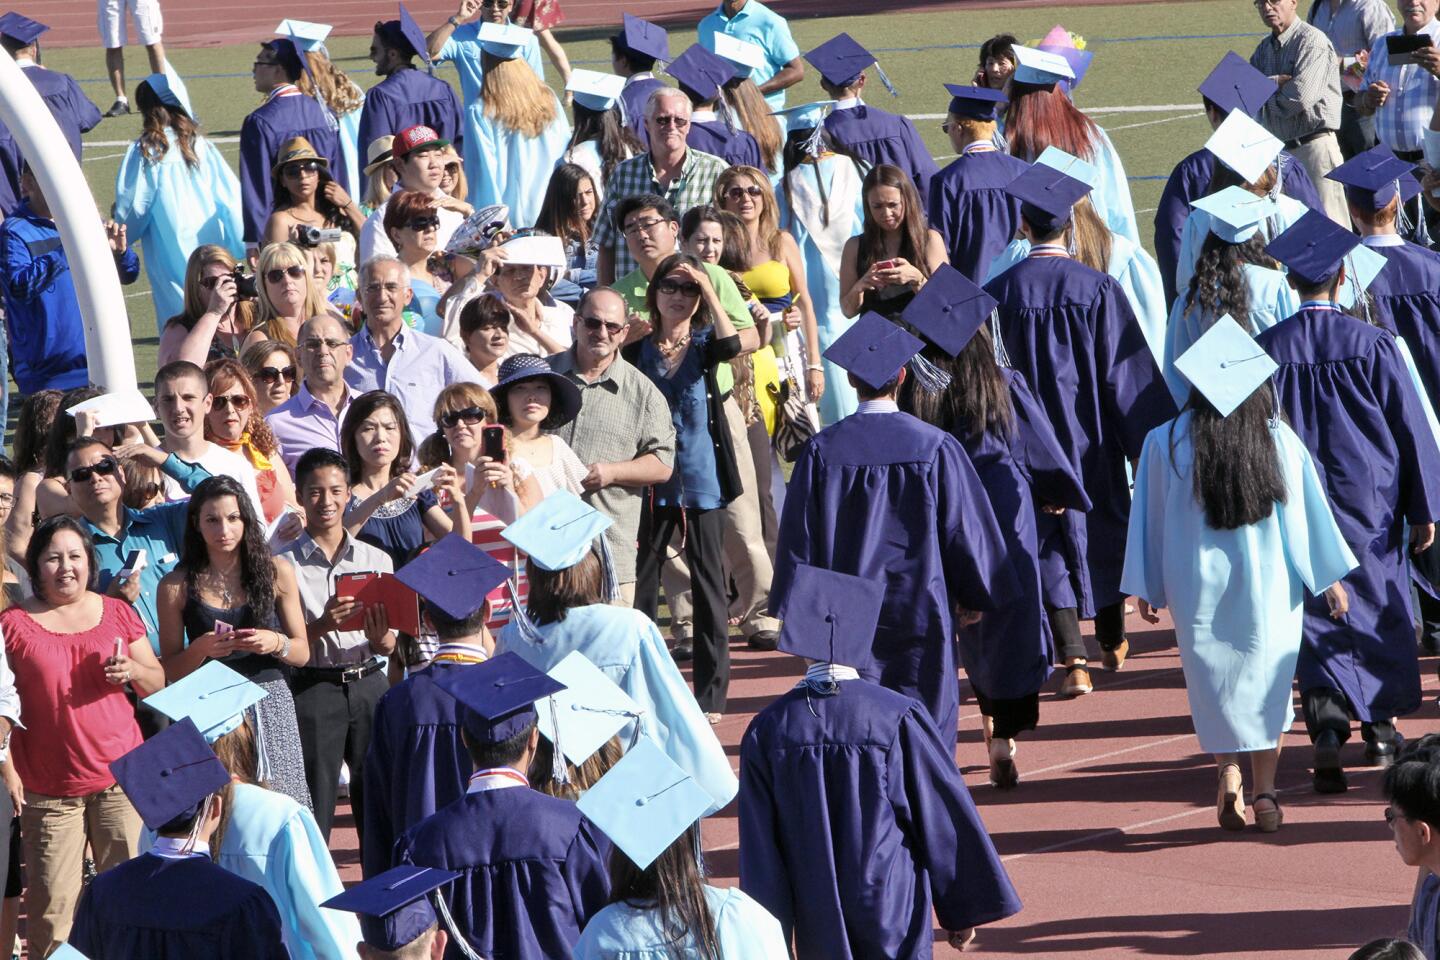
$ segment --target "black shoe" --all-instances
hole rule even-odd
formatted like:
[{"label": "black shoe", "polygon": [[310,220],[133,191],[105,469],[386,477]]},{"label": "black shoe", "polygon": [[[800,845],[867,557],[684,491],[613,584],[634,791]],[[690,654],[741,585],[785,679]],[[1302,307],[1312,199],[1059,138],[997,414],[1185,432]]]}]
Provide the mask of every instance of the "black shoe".
[{"label": "black shoe", "polygon": [[1348,782],[1340,760],[1340,743],[1338,735],[1332,730],[1325,730],[1320,733],[1314,744],[1314,764],[1313,785],[1316,793],[1327,794],[1344,793],[1348,788]]},{"label": "black shoe", "polygon": [[129,104],[126,100],[118,99],[104,112],[103,117],[108,118],[114,118],[130,114],[132,111]]},{"label": "black shoe", "polygon": [[747,640],[747,644],[750,649],[765,651],[773,651],[777,649],[779,636],[778,632],[769,630],[761,630],[751,635]]},{"label": "black shoe", "polygon": [[688,638],[676,642],[676,643],[671,649],[672,658],[678,662],[692,661],[694,656],[692,641]]},{"label": "black shoe", "polygon": [[1404,743],[1404,737],[1397,731],[1389,738],[1366,743],[1364,755],[1367,764],[1383,768],[1391,766],[1394,762]]}]

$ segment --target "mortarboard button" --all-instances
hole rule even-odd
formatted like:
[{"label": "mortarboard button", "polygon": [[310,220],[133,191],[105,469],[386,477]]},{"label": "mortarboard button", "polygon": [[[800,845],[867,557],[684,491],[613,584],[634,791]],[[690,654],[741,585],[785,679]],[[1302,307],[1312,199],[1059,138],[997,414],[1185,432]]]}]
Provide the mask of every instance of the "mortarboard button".
[{"label": "mortarboard button", "polygon": [[1229,315],[1225,314],[1214,322],[1175,362],[1175,368],[1224,416],[1228,416],[1279,368],[1247,331]]},{"label": "mortarboard button", "polygon": [[577,803],[579,810],[601,830],[640,870],[647,867],[713,805],[712,797],[647,737],[642,737]]},{"label": "mortarboard button", "polygon": [[921,288],[902,312],[900,317],[922,336],[951,356],[958,355],[990,316],[997,304],[984,290],[948,264],[943,264]]},{"label": "mortarboard button", "polygon": [[787,595],[777,650],[817,661],[836,663],[863,669],[871,664],[873,644],[885,592],[884,580],[853,576],[801,563],[796,569],[792,586]]},{"label": "mortarboard button", "polygon": [[1242,111],[1232,111],[1208,139],[1204,147],[1248,183],[1254,183],[1275,160],[1283,148],[1283,143]]},{"label": "mortarboard button", "polygon": [[[395,578],[419,595],[430,605],[456,621],[464,620],[482,607],[488,595],[511,575],[510,568],[460,535],[452,532],[434,543],[425,551],[395,572]],[[455,578],[464,578],[462,583],[454,582]]]}]

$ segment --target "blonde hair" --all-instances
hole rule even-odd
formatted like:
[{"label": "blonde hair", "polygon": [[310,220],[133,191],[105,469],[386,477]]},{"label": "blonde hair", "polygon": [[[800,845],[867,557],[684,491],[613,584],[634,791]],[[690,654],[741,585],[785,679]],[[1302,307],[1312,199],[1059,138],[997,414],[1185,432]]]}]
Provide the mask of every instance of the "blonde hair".
[{"label": "blonde hair", "polygon": [[723,89],[725,99],[737,115],[741,126],[754,137],[760,149],[762,161],[769,167],[780,163],[784,143],[780,128],[770,113],[770,108],[754,81],[746,77],[727,84]]},{"label": "blonde hair", "polygon": [[362,201],[363,205],[372,211],[376,210],[388,201],[398,177],[391,162],[387,161],[367,177],[366,191]]},{"label": "blonde hair", "polygon": [[953,127],[958,127],[970,142],[977,142],[991,140],[996,130],[997,125],[995,121],[983,120],[970,117],[963,117],[951,113],[948,118]]},{"label": "blonde hair", "polygon": [[[423,468],[427,470],[450,462],[452,452],[446,439],[440,421],[443,415],[476,406],[484,412],[486,425],[499,423],[497,406],[490,392],[480,385],[468,382],[458,382],[443,388],[437,396],[433,408],[433,418],[436,424],[435,432],[422,441],[417,455]],[[508,432],[506,443],[509,450]]]},{"label": "blonde hair", "polygon": [[270,299],[264,275],[271,269],[286,269],[296,265],[304,270],[305,299],[301,312],[301,322],[314,316],[328,314],[328,300],[317,289],[314,282],[311,263],[305,253],[289,242],[271,243],[261,250],[256,269],[258,305],[253,327],[264,329],[267,339],[278,341],[294,348],[297,339],[289,330]]},{"label": "blonde hair", "polygon": [[364,96],[361,89],[320,50],[306,52],[310,69],[308,73],[303,70],[295,85],[303,92],[324,102],[337,118],[358,110],[362,105]]},{"label": "blonde hair", "polygon": [[[773,258],[779,258],[781,250],[781,232],[779,228],[779,214],[778,203],[768,177],[763,171],[747,164],[728,167],[717,179],[714,190],[714,203],[722,210],[729,210],[724,201],[724,193],[739,181],[740,186],[756,185],[762,189],[761,210],[755,228],[759,246]],[[752,249],[752,255],[759,252]]]},{"label": "blonde hair", "polygon": [[1112,247],[1112,239],[1110,231],[1095,209],[1090,199],[1087,195],[1074,204],[1072,214],[1072,234],[1074,241],[1076,260],[1102,273],[1108,272],[1108,265]]},{"label": "blonde hair", "polygon": [[443,148],[444,164],[447,168],[452,162],[457,166],[457,170],[455,183],[449,193],[451,197],[464,201],[468,195],[468,183],[464,168],[463,160],[452,145]]},{"label": "blonde hair", "polygon": [[484,115],[511,130],[529,137],[538,137],[554,122],[557,113],[556,96],[523,59],[504,60],[487,54],[483,58],[483,73],[482,90]]}]

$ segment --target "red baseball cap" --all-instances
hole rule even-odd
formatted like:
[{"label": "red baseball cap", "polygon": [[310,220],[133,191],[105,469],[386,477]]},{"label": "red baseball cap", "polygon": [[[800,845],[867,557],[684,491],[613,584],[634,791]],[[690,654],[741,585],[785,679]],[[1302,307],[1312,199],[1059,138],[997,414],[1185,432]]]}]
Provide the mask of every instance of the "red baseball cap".
[{"label": "red baseball cap", "polygon": [[392,147],[392,156],[396,159],[402,159],[416,150],[431,148],[442,148],[450,145],[451,141],[443,138],[431,127],[424,125],[413,125],[403,130],[395,137]]}]

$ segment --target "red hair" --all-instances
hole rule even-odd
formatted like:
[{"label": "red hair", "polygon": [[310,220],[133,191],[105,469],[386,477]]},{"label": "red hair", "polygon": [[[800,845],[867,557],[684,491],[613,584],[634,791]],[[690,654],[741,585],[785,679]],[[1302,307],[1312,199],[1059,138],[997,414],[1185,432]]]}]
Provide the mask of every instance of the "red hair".
[{"label": "red hair", "polygon": [[391,235],[394,230],[405,227],[414,219],[436,211],[434,199],[420,191],[399,191],[392,195],[387,204],[382,226],[387,236]]},{"label": "red hair", "polygon": [[1099,128],[1086,114],[1076,108],[1058,84],[1048,87],[1012,82],[1011,101],[1005,117],[1005,132],[1011,154],[1032,163],[1049,146],[1054,146],[1081,159],[1092,160],[1097,154],[1101,136]]}]

